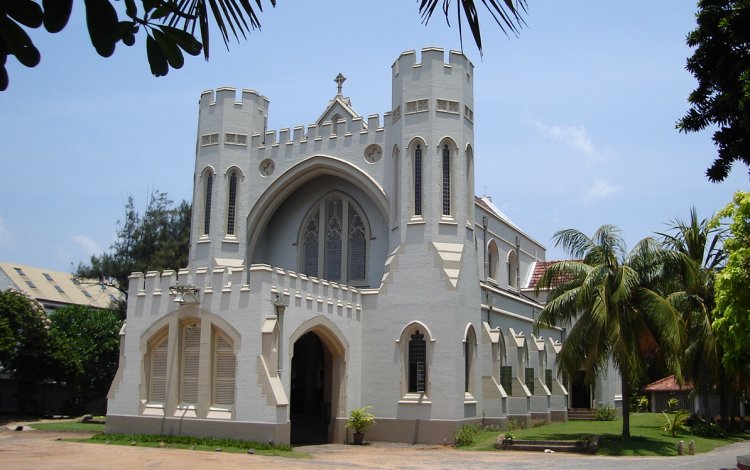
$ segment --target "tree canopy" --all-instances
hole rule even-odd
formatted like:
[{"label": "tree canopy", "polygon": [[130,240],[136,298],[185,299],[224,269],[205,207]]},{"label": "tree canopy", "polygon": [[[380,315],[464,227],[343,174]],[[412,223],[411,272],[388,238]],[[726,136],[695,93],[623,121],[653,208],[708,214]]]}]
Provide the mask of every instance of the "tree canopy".
[{"label": "tree canopy", "polygon": [[687,44],[696,50],[688,60],[686,68],[694,75],[699,85],[689,96],[688,100],[691,106],[686,115],[677,122],[677,128],[684,132],[697,132],[713,126],[719,126],[713,135],[713,140],[718,149],[718,156],[706,172],[708,179],[714,182],[723,181],[728,175],[734,162],[739,161],[750,166],[750,84],[750,0],[701,0],[698,5],[697,28],[687,35]]},{"label": "tree canopy", "polygon": [[[129,275],[134,272],[143,272],[168,269],[177,269],[187,266],[190,239],[191,207],[185,200],[175,206],[166,193],[154,191],[150,195],[144,213],[140,214],[136,208],[132,196],[127,201],[124,221],[118,222],[116,237],[108,252],[92,256],[88,264],[81,263],[77,266],[75,274],[82,279],[94,279],[116,288],[127,295]],[[116,308],[121,309],[124,319],[124,304]]]},{"label": "tree canopy", "polygon": [[723,245],[728,255],[726,266],[717,274],[715,287],[716,303],[714,314],[713,328],[723,349],[723,363],[729,373],[738,379],[738,385],[745,384],[746,392],[750,392],[750,347],[750,288],[750,215],[750,192],[739,192],[735,194],[733,202],[720,212],[718,216],[731,218],[728,236]]},{"label": "tree canopy", "polygon": [[[246,0],[103,0],[85,0],[86,22],[91,42],[99,56],[108,57],[113,54],[118,43],[133,46],[138,35],[145,35],[146,53],[151,71],[156,77],[166,75],[170,69],[180,69],[184,63],[184,53],[195,56],[202,53],[208,61],[210,48],[209,33],[213,24],[221,34],[224,44],[228,46],[230,38],[246,39],[248,34],[261,27],[259,15],[263,10],[263,2]],[[73,0],[4,0],[0,4],[0,90],[6,90],[9,82],[5,64],[8,55],[13,55],[25,67],[35,67],[41,61],[41,54],[24,28],[35,29],[43,26],[48,33],[57,33],[66,27],[72,11]],[[495,23],[506,33],[516,34],[524,24],[523,16],[526,12],[526,0],[483,0],[482,3]],[[455,0],[455,13],[461,38],[465,21],[480,52],[482,48],[479,13],[474,0]],[[449,26],[452,0],[419,0],[419,10],[423,23],[428,23],[439,4]],[[268,0],[268,4],[275,8],[276,0]]]},{"label": "tree canopy", "polygon": [[[630,438],[629,417],[631,384],[637,380],[644,368],[646,359],[661,360],[680,375],[678,359],[683,330],[681,317],[669,301],[656,290],[659,272],[667,253],[662,251],[655,239],[647,238],[638,243],[631,252],[626,253],[625,244],[619,229],[611,225],[603,225],[590,237],[574,229],[561,230],[553,236],[556,244],[578,261],[561,261],[550,266],[537,284],[536,289],[550,289],[548,300],[538,318],[535,328],[557,326],[572,327],[558,356],[558,363],[564,372],[571,375],[582,369],[586,372],[586,379],[590,384],[595,376],[605,371],[610,361],[620,373],[623,399],[623,415],[622,438]],[[561,279],[565,281],[558,285],[554,283]]]},{"label": "tree canopy", "polygon": [[82,413],[84,405],[94,400],[105,397],[118,367],[119,351],[119,333],[122,323],[115,311],[78,305],[70,305],[59,309],[50,315],[49,329],[50,343],[59,363],[55,377],[65,382],[70,390],[70,401],[67,405],[71,413]]}]

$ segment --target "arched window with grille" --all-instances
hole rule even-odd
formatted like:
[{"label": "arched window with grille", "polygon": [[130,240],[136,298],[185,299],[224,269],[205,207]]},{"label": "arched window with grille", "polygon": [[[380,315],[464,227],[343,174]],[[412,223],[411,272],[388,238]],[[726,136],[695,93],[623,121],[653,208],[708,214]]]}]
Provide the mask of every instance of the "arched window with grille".
[{"label": "arched window with grille", "polygon": [[204,171],[203,202],[203,228],[202,235],[209,235],[210,231],[211,212],[212,204],[213,183],[214,177],[213,173],[209,168]]},{"label": "arched window with grille", "polygon": [[464,340],[465,378],[464,376],[465,393],[472,395],[475,393],[475,388],[474,384],[475,380],[475,368],[476,342],[477,344],[476,334],[473,326],[468,326]]},{"label": "arched window with grille", "polygon": [[237,197],[238,173],[236,170],[232,170],[229,175],[229,180],[227,200],[227,216],[226,235],[235,235],[235,228],[237,204]]},{"label": "arched window with grille", "polygon": [[303,274],[314,276],[337,282],[344,282],[356,285],[366,285],[367,277],[369,226],[363,211],[353,199],[343,193],[335,192],[326,196],[313,205],[302,225],[299,246],[301,247],[300,270]]},{"label": "arched window with grille", "polygon": [[410,337],[408,348],[408,393],[426,393],[427,375],[427,363],[426,342],[423,334],[420,330],[416,330]]},{"label": "arched window with grille", "polygon": [[442,216],[451,216],[451,160],[450,149],[447,143],[442,146]]},{"label": "arched window with grille", "polygon": [[420,144],[417,144],[414,151],[413,166],[413,186],[414,198],[413,215],[418,216],[422,215],[422,199],[423,194],[422,181],[422,148]]},{"label": "arched window with grille", "polygon": [[509,287],[518,287],[518,261],[517,254],[515,250],[511,250],[508,254],[507,258],[508,282]]},{"label": "arched window with grille", "polygon": [[497,276],[498,254],[498,250],[497,245],[494,240],[490,240],[487,251],[487,277],[495,281],[498,280]]}]

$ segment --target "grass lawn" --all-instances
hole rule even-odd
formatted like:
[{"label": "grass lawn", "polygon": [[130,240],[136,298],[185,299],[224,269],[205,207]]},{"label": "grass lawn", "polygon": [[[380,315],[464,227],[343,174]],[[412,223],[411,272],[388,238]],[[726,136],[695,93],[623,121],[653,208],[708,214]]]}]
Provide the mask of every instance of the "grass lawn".
[{"label": "grass lawn", "polygon": [[[733,434],[726,438],[707,438],[686,434],[681,434],[674,438],[664,432],[661,426],[660,413],[632,413],[630,417],[630,432],[632,437],[628,440],[621,440],[622,422],[621,417],[614,421],[571,421],[512,431],[512,435],[517,439],[529,439],[576,440],[584,436],[598,435],[602,437],[597,455],[628,456],[667,456],[676,455],[676,443],[681,440],[685,441],[685,453],[689,441],[695,441],[695,453],[702,453],[724,445],[750,439],[750,434]],[[477,435],[474,445],[463,448],[473,450],[494,450],[495,438],[504,431],[483,431]]]},{"label": "grass lawn", "polygon": [[81,423],[76,420],[59,420],[61,421],[39,423],[33,422],[27,424],[34,429],[39,430],[66,432],[87,432],[98,433],[104,431],[104,424],[92,423]]},{"label": "grass lawn", "polygon": [[261,443],[228,439],[199,438],[187,436],[135,435],[111,434],[101,433],[87,439],[70,439],[79,442],[83,442],[110,445],[121,445],[160,448],[185,449],[216,452],[218,451],[232,453],[247,453],[249,449],[253,449],[254,453],[258,455],[294,458],[309,458],[309,455],[301,452],[295,452],[289,445],[270,445]]}]

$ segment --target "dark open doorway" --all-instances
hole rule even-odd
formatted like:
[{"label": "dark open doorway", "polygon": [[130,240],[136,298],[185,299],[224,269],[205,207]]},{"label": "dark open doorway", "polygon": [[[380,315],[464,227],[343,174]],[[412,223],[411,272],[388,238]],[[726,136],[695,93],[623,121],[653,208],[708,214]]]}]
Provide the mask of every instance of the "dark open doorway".
[{"label": "dark open doorway", "polygon": [[573,375],[569,392],[571,396],[571,408],[578,409],[578,408],[589,409],[591,405],[590,387],[585,382],[585,371],[578,371]]},{"label": "dark open doorway", "polygon": [[292,444],[317,444],[329,442],[329,425],[331,420],[332,356],[329,350],[317,334],[309,331],[295,342],[291,370],[291,397],[290,408],[291,430],[290,440]]}]

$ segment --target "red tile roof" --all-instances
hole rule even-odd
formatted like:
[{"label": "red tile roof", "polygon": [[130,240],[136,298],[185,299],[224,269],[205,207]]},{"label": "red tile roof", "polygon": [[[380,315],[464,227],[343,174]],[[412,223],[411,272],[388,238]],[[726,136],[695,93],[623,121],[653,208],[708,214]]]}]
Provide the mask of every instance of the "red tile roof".
[{"label": "red tile roof", "polygon": [[[529,288],[535,288],[543,275],[550,266],[563,260],[558,260],[556,261],[537,261],[534,266],[534,270],[529,282]],[[572,274],[564,274],[553,280],[551,287],[554,288],[566,283],[573,279]]]},{"label": "red tile roof", "polygon": [[644,388],[644,391],[649,392],[670,392],[689,391],[693,389],[692,383],[686,381],[681,387],[677,382],[675,376],[671,375],[651,383]]}]

